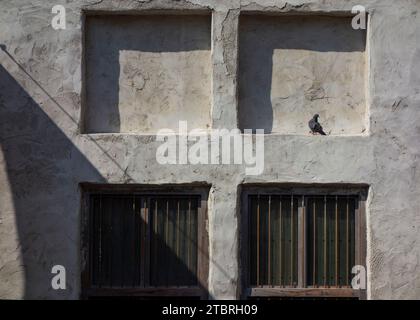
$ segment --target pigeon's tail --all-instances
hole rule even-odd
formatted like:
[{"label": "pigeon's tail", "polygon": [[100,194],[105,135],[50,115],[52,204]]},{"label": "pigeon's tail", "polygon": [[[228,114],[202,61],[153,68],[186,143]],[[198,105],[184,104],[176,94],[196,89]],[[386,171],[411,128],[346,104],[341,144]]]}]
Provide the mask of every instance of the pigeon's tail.
[{"label": "pigeon's tail", "polygon": [[321,129],[319,132],[321,135],[326,135],[326,133]]}]

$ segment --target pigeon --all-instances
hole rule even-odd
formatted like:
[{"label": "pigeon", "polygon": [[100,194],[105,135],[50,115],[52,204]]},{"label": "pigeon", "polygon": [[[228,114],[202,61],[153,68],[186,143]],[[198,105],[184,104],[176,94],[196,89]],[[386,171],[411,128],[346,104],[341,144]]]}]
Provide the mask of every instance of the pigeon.
[{"label": "pigeon", "polygon": [[315,114],[312,119],[308,122],[309,128],[311,129],[311,133],[314,134],[318,133],[322,135],[326,135],[326,134],[323,130],[322,126],[320,125],[318,121],[319,115],[317,114]]}]

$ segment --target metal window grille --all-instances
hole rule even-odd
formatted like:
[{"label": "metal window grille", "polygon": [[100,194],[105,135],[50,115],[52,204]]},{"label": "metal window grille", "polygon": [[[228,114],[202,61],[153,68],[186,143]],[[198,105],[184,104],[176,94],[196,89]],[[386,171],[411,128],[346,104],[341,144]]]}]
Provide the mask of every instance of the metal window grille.
[{"label": "metal window grille", "polygon": [[[201,244],[205,246],[203,224],[204,215],[202,195],[192,194],[145,194],[89,193],[87,197],[87,220],[88,240],[86,244],[87,256],[87,263],[84,269],[85,278],[84,285],[91,296],[100,295],[108,289],[125,289],[127,295],[147,293],[148,295],[157,294],[172,295],[175,291],[168,293],[161,291],[153,291],[153,288],[203,288],[204,282],[206,250]],[[189,290],[184,293],[192,296],[201,295],[200,291]],[[117,290],[110,290],[111,295],[119,295]],[[177,293],[173,295],[183,295]]]},{"label": "metal window grille", "polygon": [[[351,288],[352,268],[357,262],[357,256],[361,251],[361,226],[359,212],[359,195],[355,194],[333,195],[323,194],[319,195],[262,193],[246,193],[247,205],[247,256],[247,275],[248,288]],[[266,294],[275,291],[257,291]]]}]

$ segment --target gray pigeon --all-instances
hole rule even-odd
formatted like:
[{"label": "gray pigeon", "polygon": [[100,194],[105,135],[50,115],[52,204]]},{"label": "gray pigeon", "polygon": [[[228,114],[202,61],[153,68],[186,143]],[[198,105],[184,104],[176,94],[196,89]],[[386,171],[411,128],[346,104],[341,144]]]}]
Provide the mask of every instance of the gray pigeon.
[{"label": "gray pigeon", "polygon": [[323,130],[322,126],[320,125],[318,121],[319,115],[317,114],[315,114],[312,119],[308,122],[309,128],[310,128],[312,133],[314,134],[318,133],[322,135],[326,135],[326,134]]}]

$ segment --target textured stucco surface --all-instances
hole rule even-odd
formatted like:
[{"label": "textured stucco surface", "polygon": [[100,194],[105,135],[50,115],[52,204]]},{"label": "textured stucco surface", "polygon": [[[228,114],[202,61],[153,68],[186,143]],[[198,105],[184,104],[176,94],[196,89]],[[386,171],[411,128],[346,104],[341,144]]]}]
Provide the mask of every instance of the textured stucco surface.
[{"label": "textured stucco surface", "polygon": [[211,53],[210,49],[211,25],[211,16],[184,16],[180,15],[166,16],[156,15],[154,16],[87,16],[86,21],[86,63],[86,100],[83,106],[85,118],[84,132],[95,133],[122,132],[154,133],[163,128],[176,129],[179,120],[185,120],[196,128],[210,128],[211,88]]},{"label": "textured stucco surface", "polygon": [[366,111],[365,94],[366,90],[365,79],[365,30],[354,30],[351,25],[351,18],[312,16],[269,17],[262,15],[245,15],[240,18],[239,39],[239,125],[241,129],[251,129],[264,128],[266,132],[286,134],[309,134],[307,122],[314,114],[318,113],[325,130],[333,135],[356,135],[366,132],[365,119]]},{"label": "textured stucco surface", "polygon": [[[209,201],[209,232],[210,242],[209,291],[213,298],[237,298],[239,293],[238,234],[238,185],[245,183],[364,183],[370,186],[367,207],[368,297],[374,299],[397,298],[420,298],[420,170],[419,166],[420,146],[420,63],[420,2],[413,0],[350,0],[279,1],[267,0],[245,1],[200,0],[182,1],[61,1],[67,9],[67,30],[56,31],[51,26],[51,5],[48,1],[2,0],[0,14],[1,41],[8,49],[0,52],[0,298],[56,298],[77,299],[80,293],[80,182],[158,184],[187,184],[202,182],[211,185]],[[154,157],[159,144],[153,135],[122,134],[80,134],[82,90],[82,8],[107,12],[140,12],[144,9],[212,10],[211,54],[212,92],[211,120],[213,128],[237,128],[238,19],[240,11],[261,11],[279,13],[320,13],[337,15],[349,11],[356,4],[365,5],[371,16],[367,34],[368,60],[366,107],[366,135],[316,137],[301,135],[267,135],[265,141],[265,170],[261,176],[245,176],[245,165],[159,165]],[[60,263],[67,268],[67,289],[62,291],[51,290],[51,266]]]}]

